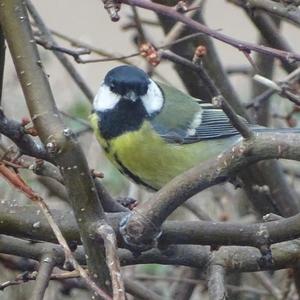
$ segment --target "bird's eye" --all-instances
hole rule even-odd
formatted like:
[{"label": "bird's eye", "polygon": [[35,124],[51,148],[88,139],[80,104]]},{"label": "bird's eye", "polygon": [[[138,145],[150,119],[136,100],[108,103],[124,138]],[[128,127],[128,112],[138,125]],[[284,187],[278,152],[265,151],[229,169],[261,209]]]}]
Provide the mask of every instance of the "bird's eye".
[{"label": "bird's eye", "polygon": [[115,90],[115,83],[113,82],[112,81],[109,85],[110,90],[113,91]]}]

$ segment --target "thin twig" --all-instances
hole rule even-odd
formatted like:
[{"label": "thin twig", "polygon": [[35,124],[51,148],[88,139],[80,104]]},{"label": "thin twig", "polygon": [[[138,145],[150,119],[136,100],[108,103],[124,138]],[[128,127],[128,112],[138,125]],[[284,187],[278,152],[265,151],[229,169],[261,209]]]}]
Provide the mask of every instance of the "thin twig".
[{"label": "thin twig", "polygon": [[[81,90],[89,100],[91,102],[93,101],[94,95],[93,93],[87,85],[84,80],[74,67],[62,52],[56,51],[54,51],[54,53],[58,59],[62,64]],[[50,30],[49,30],[39,14],[30,0],[26,0],[26,4],[29,11],[37,26],[42,34],[43,39],[47,40],[48,45],[58,46],[57,44],[52,37]]]},{"label": "thin twig", "polygon": [[80,60],[80,56],[83,55],[90,54],[90,50],[85,48],[74,49],[70,49],[54,44],[52,44],[45,40],[36,37],[35,40],[37,44],[42,46],[46,49],[50,50],[57,51],[67,54],[71,56],[76,60],[74,61],[78,61]]},{"label": "thin twig", "polygon": [[262,84],[266,86],[270,89],[274,90],[274,92],[276,92],[280,95],[286,98],[295,104],[299,106],[300,106],[300,97],[290,92],[286,87],[287,81],[281,81],[279,84],[267,78],[260,75],[255,75],[253,78],[253,79]]},{"label": "thin twig", "polygon": [[222,108],[230,120],[232,124],[246,140],[250,138],[253,137],[253,132],[244,119],[238,116],[234,111],[228,102],[226,102],[222,96],[218,96],[220,97],[214,97],[213,100],[213,104],[214,104],[218,107]]},{"label": "thin twig", "polygon": [[[182,33],[186,27],[186,25],[180,22],[177,22],[171,29],[166,36],[165,35],[164,42],[165,44],[169,44],[176,40]],[[197,10],[191,10],[190,9],[194,7],[195,6],[199,6],[204,1],[200,0],[194,0],[187,9],[188,10],[190,10],[190,11],[186,13],[185,14],[186,17],[193,18],[193,17],[197,12]]]},{"label": "thin twig", "polygon": [[250,53],[247,51],[242,51],[248,61],[252,67],[254,72],[256,73],[260,73],[260,71],[257,66],[255,62],[252,58]]},{"label": "thin twig", "polygon": [[203,81],[207,87],[210,92],[212,99],[213,104],[223,109],[226,114],[231,121],[233,125],[241,134],[245,138],[250,138],[252,135],[251,129],[249,128],[244,120],[236,114],[220,93],[219,89],[218,89],[213,81],[209,76],[206,71],[202,66],[201,63],[193,63],[186,59],[174,53],[169,50],[164,50],[160,52],[161,57],[169,60],[189,67],[190,69],[195,71]]},{"label": "thin twig", "polygon": [[[94,46],[90,44],[70,37],[55,30],[50,30],[50,31],[53,35],[58,37],[63,40],[68,42],[72,44],[71,45],[82,48],[85,48],[94,53],[104,57],[113,59],[118,60],[123,63],[127,64],[131,64],[125,57],[133,57],[132,54],[126,56],[126,55],[119,56],[122,58],[119,58],[106,51],[102,49],[97,48]],[[135,55],[139,55],[139,53],[134,53]]]},{"label": "thin twig", "polygon": [[121,2],[129,5],[133,5],[154,11],[159,14],[167,16],[175,20],[182,22],[191,28],[204,33],[210,36],[227,44],[232,46],[241,51],[245,51],[249,52],[253,51],[263,53],[267,55],[271,55],[282,60],[300,60],[300,55],[296,53],[284,51],[265,46],[256,45],[248,42],[243,41],[233,38],[215,30],[211,29],[206,26],[195,21],[178,12],[170,7],[145,0],[122,0]]},{"label": "thin twig", "polygon": [[[93,63],[98,62],[119,61],[128,64],[132,63],[126,59],[131,58],[138,56],[140,56],[140,52],[136,52],[126,55],[121,55],[119,56],[113,55],[101,49],[95,47],[89,44],[67,36],[63,34],[53,30],[50,31],[56,36],[71,43],[73,45],[78,47],[87,49],[92,52],[105,57],[106,58],[96,58],[88,59],[78,58],[76,63]],[[156,49],[163,49],[168,48],[176,44],[178,44],[197,37],[198,36],[204,33],[194,33],[173,41],[169,43],[164,43],[160,46],[157,46]],[[63,51],[63,47],[61,47],[60,50]],[[48,49],[52,49],[48,45]],[[67,51],[66,54],[70,51]]]},{"label": "thin twig", "polygon": [[144,31],[141,20],[140,19],[138,12],[136,7],[132,6],[133,15],[133,19],[135,24],[135,27],[138,33],[139,37],[139,44],[145,43],[147,41],[145,32]]},{"label": "thin twig", "polygon": [[35,202],[42,210],[59,243],[62,247],[65,254],[66,262],[68,262],[77,270],[78,270],[81,276],[90,288],[96,292],[99,295],[105,299],[112,299],[108,295],[97,286],[89,277],[86,272],[75,259],[67,243],[57,224],[53,218],[47,205],[41,196],[37,194],[16,174],[12,171],[3,165],[5,164],[0,163],[0,172],[3,177],[11,184],[23,193],[31,200]]},{"label": "thin twig", "polygon": [[178,64],[182,65],[197,73],[200,78],[205,81],[205,85],[206,84],[210,94],[210,98],[220,95],[220,92],[216,86],[213,80],[211,80],[207,73],[201,65],[202,64],[196,64],[181,56],[180,56],[169,50],[163,50],[161,51],[160,52],[161,58],[166,59],[175,63]]},{"label": "thin twig", "polygon": [[31,279],[32,274],[35,274],[34,277],[36,280],[37,273],[36,271],[32,273],[28,273],[27,271],[22,273],[18,275],[17,275],[15,279],[6,281],[1,283],[0,286],[0,291],[2,291],[6,288],[10,286],[20,285],[21,284],[26,282]]},{"label": "thin twig", "polygon": [[246,105],[247,110],[248,109],[252,107],[256,109],[257,108],[265,101],[267,101],[270,97],[276,93],[277,92],[273,89],[269,88],[260,94],[249,101],[249,104]]},{"label": "thin twig", "polygon": [[[268,86],[268,89],[256,97],[252,99],[248,105],[247,104],[246,108],[249,108],[254,107],[255,108],[259,106],[261,102],[266,101],[270,97],[277,92],[278,94],[279,92],[281,96],[286,97],[285,93],[286,91],[282,86],[284,87],[295,82],[299,80],[300,74],[300,67],[293,71],[284,78],[276,82],[264,77],[260,76],[261,75],[256,75],[254,79],[258,79],[260,83],[264,84],[264,85]],[[290,100],[296,104],[294,100],[298,103],[298,98]]]},{"label": "thin twig", "polygon": [[[36,271],[30,273],[26,271],[21,274],[17,275],[15,279],[7,281],[0,283],[0,290],[4,290],[7,287],[21,284],[25,283],[29,281],[33,281],[38,279],[38,272]],[[78,278],[80,277],[80,273],[76,270],[72,271],[71,271],[60,273],[50,274],[49,279],[52,280],[61,280],[74,278]]]},{"label": "thin twig", "polygon": [[[276,25],[276,23],[272,17],[266,13],[262,11],[256,10],[254,14],[252,10],[248,8],[246,1],[242,3],[238,0],[230,1],[242,6],[249,17],[258,29],[263,37],[264,41],[268,43],[268,45],[274,48],[279,49],[290,52],[293,52],[292,47],[291,47],[283,34],[281,34]],[[292,61],[282,61],[283,68],[289,73],[297,67],[297,63]]]},{"label": "thin twig", "polygon": [[99,224],[95,230],[95,233],[103,240],[105,248],[107,264],[109,268],[113,291],[113,300],[126,300],[125,291],[123,280],[121,275],[121,271],[120,262],[117,253],[117,247],[118,249],[115,233],[112,228],[112,227],[107,224]]},{"label": "thin twig", "polygon": [[262,286],[277,300],[281,300],[285,298],[282,298],[282,294],[281,292],[275,285],[267,275],[261,272],[256,272],[258,273],[253,273],[252,275],[258,282],[262,284]]}]

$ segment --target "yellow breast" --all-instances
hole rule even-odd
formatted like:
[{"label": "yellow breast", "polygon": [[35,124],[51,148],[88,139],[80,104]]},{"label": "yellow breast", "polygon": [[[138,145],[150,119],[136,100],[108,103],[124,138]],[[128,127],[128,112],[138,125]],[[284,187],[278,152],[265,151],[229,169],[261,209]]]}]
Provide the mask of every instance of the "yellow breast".
[{"label": "yellow breast", "polygon": [[[149,122],[145,121],[139,130],[126,133],[109,141],[103,139],[98,127],[98,117],[94,114],[91,118],[92,124],[99,142],[106,152],[107,156],[119,170],[127,175],[136,182],[152,188],[156,190],[159,189],[173,178],[183,172],[201,162],[217,156],[221,151],[220,144],[223,139],[180,145],[182,144],[168,143],[164,140],[154,131]],[[231,144],[234,142],[231,139]]]}]

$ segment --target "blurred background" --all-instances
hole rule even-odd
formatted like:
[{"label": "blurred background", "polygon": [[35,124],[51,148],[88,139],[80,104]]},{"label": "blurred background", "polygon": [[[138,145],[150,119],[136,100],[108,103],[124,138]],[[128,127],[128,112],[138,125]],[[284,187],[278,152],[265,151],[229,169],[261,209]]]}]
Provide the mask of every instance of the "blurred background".
[{"label": "blurred background", "polygon": [[[138,52],[135,44],[136,32],[135,28],[123,29],[132,21],[132,10],[123,4],[121,14],[121,20],[116,23],[111,22],[100,0],[90,0],[88,4],[81,1],[63,0],[42,1],[32,0],[33,3],[49,29],[116,56],[127,55]],[[61,64],[49,50],[39,47],[40,52],[58,107],[62,110],[73,115],[87,119],[91,107],[85,96],[74,82]],[[246,41],[256,43],[259,35],[256,29],[246,16],[243,10],[226,1],[210,0],[206,3],[204,13],[207,25],[213,29],[219,30],[232,37]],[[28,114],[22,92],[8,50],[6,56],[3,98],[2,105],[8,117],[20,119]],[[101,81],[108,70],[123,63],[118,61],[78,64],[70,57],[71,61],[76,69],[83,77],[95,95]],[[214,40],[215,45],[224,68],[240,67],[251,68],[250,64],[243,53],[224,43]],[[241,99],[247,101],[251,96],[250,78],[241,74],[233,75],[229,78]],[[184,86],[169,62],[164,61],[156,67],[157,73],[161,74],[168,83],[184,91]],[[281,28],[283,34],[292,45],[295,52],[300,52],[300,43],[299,34],[296,27],[284,22]],[[147,35],[158,45],[163,44],[164,34],[159,26],[146,26],[144,28]],[[100,154],[101,150],[94,138],[89,135],[89,137],[84,136],[84,141],[90,147],[82,147],[88,152]],[[92,168],[106,168],[107,162],[91,154],[90,164]],[[142,57],[138,56],[128,59],[129,62],[141,68],[147,69],[147,63]],[[158,22],[156,15],[146,10],[138,9],[140,16],[150,21]],[[59,38],[55,38],[59,45],[71,48],[70,43]],[[282,78],[283,74],[278,67],[275,71],[275,78]],[[90,58],[100,57],[92,54],[85,57]],[[77,122],[71,122],[73,126],[80,126]],[[110,180],[106,174],[105,182]],[[157,80],[162,80],[162,78],[154,76]]]},{"label": "blurred background", "polygon": [[[128,55],[137,52],[136,39],[136,29],[128,26],[132,20],[132,10],[124,5],[120,11],[121,20],[116,23],[112,23],[100,0],[81,1],[65,0],[57,0],[45,1],[31,0],[48,27],[55,32],[87,44],[116,56]],[[149,197],[149,193],[131,183],[117,172],[107,160],[93,135],[87,128],[84,122],[88,122],[88,116],[92,106],[51,51],[39,47],[40,52],[45,69],[48,76],[57,105],[61,111],[65,113],[64,120],[78,135],[83,148],[87,156],[90,167],[104,173],[103,183],[114,196],[130,196],[144,202]],[[245,222],[254,222],[257,218],[251,207],[243,199],[243,194],[227,183],[208,190],[190,200],[186,206],[177,210],[171,217],[179,219],[190,219],[197,218],[197,207],[213,219],[225,221],[241,219]],[[204,13],[207,25],[212,29],[219,30],[228,35],[247,42],[258,43],[259,35],[256,29],[246,16],[243,10],[226,1],[210,0],[206,4]],[[6,51],[6,60],[2,106],[7,116],[16,120],[21,120],[24,116],[29,116],[24,99],[9,52]],[[85,80],[95,95],[101,81],[108,70],[123,63],[118,61],[78,64],[70,57],[70,61]],[[49,183],[27,171],[21,171],[31,186],[44,196],[52,207],[69,207],[66,203],[60,200],[64,197],[59,193],[59,189]],[[244,54],[232,47],[214,40],[215,45],[225,70],[235,67],[252,68]],[[151,265],[126,267],[126,272],[131,276],[148,275],[148,281],[144,284],[153,284],[153,279],[149,279],[151,275],[167,277],[174,273],[174,267]],[[172,63],[164,61],[155,68],[156,74],[154,78],[164,80],[178,88],[185,91],[184,86],[174,69]],[[242,74],[232,74],[230,79],[237,93],[245,103],[251,99],[251,78]],[[284,21],[281,31],[292,46],[295,52],[300,53],[300,42],[298,29]],[[58,283],[51,283],[56,287],[47,291],[47,299],[87,299],[86,293],[73,288],[70,295],[62,295],[57,288]],[[30,284],[26,284],[19,288],[8,288],[0,295],[0,299],[29,299],[23,288],[30,290]],[[149,39],[159,45],[164,44],[164,34],[159,26],[145,24],[144,29]],[[3,201],[16,198],[20,201],[20,195],[5,183],[1,182]],[[171,299],[169,294],[171,282],[157,281],[154,288],[167,299]],[[138,9],[140,17],[153,23],[158,22],[157,16],[148,11]],[[132,64],[147,70],[147,63],[141,56],[127,59]],[[194,292],[194,299],[199,299],[200,294],[205,298],[205,284],[200,281],[198,292]],[[278,67],[280,63],[276,62],[274,79],[281,79],[284,75],[283,71]],[[70,43],[58,37],[54,37],[59,45],[71,48]],[[265,296],[251,296],[247,294],[235,299],[266,299]],[[5,271],[1,276],[2,281],[12,278],[12,273]],[[273,102],[275,107],[282,105],[276,95]],[[248,277],[250,282],[256,282],[251,275],[239,275]],[[91,53],[87,58],[100,57]],[[288,103],[283,109],[288,111],[290,106]],[[293,178],[289,181],[297,188]],[[292,167],[297,164],[291,163]],[[281,273],[277,275],[280,279]],[[6,269],[2,264],[1,268]]]}]

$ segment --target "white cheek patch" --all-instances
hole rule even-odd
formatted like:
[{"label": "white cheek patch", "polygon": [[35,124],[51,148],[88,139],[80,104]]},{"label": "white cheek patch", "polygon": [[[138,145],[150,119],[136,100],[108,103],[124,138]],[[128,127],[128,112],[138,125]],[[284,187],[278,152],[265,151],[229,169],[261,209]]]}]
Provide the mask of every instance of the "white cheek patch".
[{"label": "white cheek patch", "polygon": [[141,99],[146,110],[149,115],[158,112],[162,109],[164,101],[163,95],[160,89],[154,81],[150,79],[150,83],[149,83],[147,92],[145,95],[141,96]]},{"label": "white cheek patch", "polygon": [[188,130],[187,131],[187,135],[190,136],[194,136],[196,134],[196,130],[200,125],[202,121],[202,112],[203,114],[202,108],[200,111],[196,113],[193,120],[190,125]]},{"label": "white cheek patch", "polygon": [[120,96],[112,92],[109,87],[104,84],[102,82],[93,102],[93,106],[96,111],[102,112],[108,110],[113,109],[119,101],[120,100]]}]

